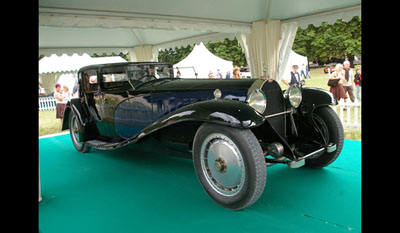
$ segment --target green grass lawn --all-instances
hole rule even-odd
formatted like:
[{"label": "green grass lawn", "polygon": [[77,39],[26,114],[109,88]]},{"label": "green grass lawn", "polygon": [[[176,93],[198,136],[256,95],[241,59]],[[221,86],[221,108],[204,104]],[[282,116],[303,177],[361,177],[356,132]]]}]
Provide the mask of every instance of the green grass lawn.
[{"label": "green grass lawn", "polygon": [[[61,124],[59,119],[56,119],[56,110],[52,111],[43,111],[39,112],[39,136],[63,132],[61,130]],[[327,86],[328,78],[328,74],[324,74],[323,68],[318,68],[314,69],[310,69],[311,79],[306,79],[306,87],[316,87],[324,89],[329,91],[329,87]],[[345,139],[356,140],[361,140],[361,129],[359,128],[357,129],[345,127]],[[287,88],[284,84],[280,83],[282,90]],[[361,107],[359,113],[359,122],[361,122]],[[351,119],[353,119],[353,111],[351,111]],[[347,114],[345,111],[344,113],[345,119]],[[355,67],[361,67],[360,65]],[[354,93],[355,95],[355,88]]]},{"label": "green grass lawn", "polygon": [[43,136],[45,135],[58,133],[62,132],[61,129],[61,124],[60,119],[56,119],[56,111],[54,110],[50,111],[40,111],[39,114],[39,136]]}]

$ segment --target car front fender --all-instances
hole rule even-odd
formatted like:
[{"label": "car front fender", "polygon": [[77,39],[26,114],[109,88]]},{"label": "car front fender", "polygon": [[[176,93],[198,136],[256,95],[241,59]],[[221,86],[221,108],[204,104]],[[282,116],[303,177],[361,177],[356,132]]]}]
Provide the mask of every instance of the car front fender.
[{"label": "car front fender", "polygon": [[214,123],[237,128],[251,128],[256,127],[264,123],[265,117],[261,114],[245,103],[234,100],[207,100],[188,105],[179,109],[176,111],[167,115],[153,123],[141,131],[138,135],[141,137],[149,134],[160,129],[170,125],[185,121],[197,121]]},{"label": "car front fender", "polygon": [[321,106],[333,105],[334,107],[338,103],[334,95],[330,92],[326,90],[318,88],[304,87],[302,89],[302,102],[301,107],[302,111],[309,112],[309,111]]}]

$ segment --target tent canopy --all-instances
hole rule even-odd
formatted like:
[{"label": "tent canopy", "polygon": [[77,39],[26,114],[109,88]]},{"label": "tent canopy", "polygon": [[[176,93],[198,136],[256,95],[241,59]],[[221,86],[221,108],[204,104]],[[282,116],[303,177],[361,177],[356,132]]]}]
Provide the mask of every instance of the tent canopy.
[{"label": "tent canopy", "polygon": [[323,0],[253,0],[249,1],[237,0],[202,0],[119,0],[109,1],[87,0],[39,0],[39,53],[48,56],[52,54],[92,53],[129,53],[130,61],[156,61],[160,50],[189,44],[219,40],[237,38],[244,51],[252,73],[256,77],[268,77],[279,80],[287,61],[296,32],[298,27],[306,27],[310,24],[319,25],[323,22],[333,23],[338,19],[349,20],[354,16],[361,16],[361,0],[343,0],[339,1]]},{"label": "tent canopy", "polygon": [[66,54],[61,55],[63,56],[58,56],[54,54],[49,57],[42,58],[39,62],[39,74],[52,73],[67,73],[74,72],[78,70],[82,67],[89,65],[111,63],[116,63],[125,62],[127,61],[119,56],[101,57],[93,58],[88,55],[86,53],[82,55],[74,54],[71,57]]},{"label": "tent canopy", "polygon": [[252,22],[268,18],[281,20],[282,23],[296,21],[300,26],[305,27],[310,23],[318,25],[325,20],[332,24],[338,18],[348,20],[355,15],[360,15],[361,0],[344,0],[340,1],[322,0],[308,0],[304,1],[290,0],[254,0],[250,1],[234,0],[206,0],[202,1],[192,0],[119,0],[109,1],[87,0],[39,0],[39,46],[40,54],[46,55],[67,53],[71,54],[75,52],[80,53],[126,52],[135,46],[152,45],[160,49],[196,43],[203,41],[230,38],[242,33],[247,34],[251,33]]},{"label": "tent canopy", "polygon": [[[201,44],[195,46],[190,54],[181,61],[175,64],[173,68],[178,68],[181,73],[181,78],[196,78],[194,70],[198,73],[198,78],[207,78],[210,71],[216,76],[218,68],[220,72],[225,78],[226,71],[230,71],[232,74],[233,66],[233,62],[225,60],[215,55],[208,50],[203,43],[199,43]],[[174,74],[176,77],[177,69],[174,69]],[[187,67],[194,67],[194,69],[190,68],[184,68]]]}]

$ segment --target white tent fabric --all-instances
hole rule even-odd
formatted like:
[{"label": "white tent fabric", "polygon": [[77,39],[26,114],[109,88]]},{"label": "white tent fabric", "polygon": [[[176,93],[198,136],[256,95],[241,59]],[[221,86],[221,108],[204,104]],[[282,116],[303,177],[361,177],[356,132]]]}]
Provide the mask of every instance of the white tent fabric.
[{"label": "white tent fabric", "polygon": [[284,70],[287,64],[290,53],[292,51],[292,47],[296,34],[298,26],[296,22],[289,22],[291,23],[286,23],[282,24],[281,29],[281,39],[279,43],[279,53],[278,68],[276,80],[279,82],[281,79],[283,75]]},{"label": "white tent fabric", "polygon": [[[219,40],[237,37],[243,46],[250,65],[251,72],[257,77],[263,76],[265,71],[267,76],[279,80],[282,72],[278,68],[284,66],[292,43],[291,38],[293,30],[288,33],[281,33],[286,23],[297,23],[298,27],[304,28],[311,24],[318,26],[323,22],[331,24],[338,19],[349,20],[354,16],[361,16],[361,0],[343,0],[339,1],[323,0],[255,0],[251,1],[233,0],[202,0],[117,0],[109,1],[87,0],[39,0],[39,53],[48,56],[52,54],[73,53],[125,53],[129,52],[131,61],[148,60],[155,61],[158,49],[166,49],[189,44]],[[133,49],[139,47],[151,46],[151,59],[149,49]],[[260,22],[268,22],[262,26]]]},{"label": "white tent fabric", "polygon": [[[216,76],[218,68],[221,73],[224,79],[225,78],[226,72],[230,71],[232,75],[233,65],[232,61],[228,61],[216,56],[207,49],[203,43],[199,43],[201,44],[195,46],[190,54],[181,61],[177,63],[172,67],[178,68],[181,73],[181,78],[196,78],[195,74],[194,70],[195,70],[198,74],[198,78],[207,78],[210,71]],[[177,73],[177,69],[174,69],[174,77]],[[183,68],[186,67],[194,67],[194,69],[190,68]]]},{"label": "white tent fabric", "polygon": [[278,58],[278,51],[280,35],[280,31],[281,25],[280,20],[268,20],[266,23],[263,19],[259,21],[253,22],[252,29],[252,33],[246,36],[246,42],[248,48],[244,47],[249,50],[250,68],[253,77],[258,78],[269,77],[275,79],[276,74],[277,70]]},{"label": "white tent fabric", "polygon": [[290,75],[291,70],[292,72],[292,66],[294,65],[298,65],[299,69],[298,70],[299,74],[301,72],[302,64],[304,64],[304,68],[307,64],[308,66],[308,60],[306,56],[303,56],[291,50],[288,59],[286,66],[284,68],[282,73],[283,73],[281,78],[288,78]]},{"label": "white tent fabric", "polygon": [[154,47],[150,45],[146,46],[138,46],[133,48],[133,51],[129,51],[130,61],[140,62],[153,61],[157,61],[158,57],[158,49],[154,49]]},{"label": "white tent fabric", "polygon": [[324,21],[331,23],[340,18],[347,20],[356,15],[361,16],[361,0],[343,0],[339,1],[323,0],[307,0],[303,1],[291,0],[256,0],[252,1],[232,0],[206,0],[202,1],[192,0],[119,0],[109,1],[87,0],[39,0],[39,53],[48,56],[54,53],[59,54],[66,53],[71,54],[75,52],[79,53],[126,52],[136,46],[151,45],[160,49],[171,48],[178,46],[196,43],[200,40],[204,42],[211,40],[229,38],[241,34],[250,34],[252,30],[252,22],[269,18],[280,20],[282,24],[295,21],[301,27],[305,27],[310,23],[317,25]]},{"label": "white tent fabric", "polygon": [[338,19],[342,19],[342,20],[347,22],[351,20],[354,16],[359,16],[361,19],[361,9],[360,5],[356,5],[348,7],[344,7],[332,10],[316,13],[298,17],[293,18],[283,21],[286,23],[292,22],[296,22],[300,28],[305,29],[311,24],[317,27],[321,25],[322,22],[325,22],[329,24],[334,24],[337,20]]},{"label": "white tent fabric", "polygon": [[78,70],[82,67],[95,64],[112,63],[126,62],[126,60],[119,56],[103,57],[93,58],[86,54],[81,55],[75,54],[71,56],[64,54],[60,56],[54,54],[49,57],[43,57],[39,62],[39,74],[52,73],[67,73],[74,72]]},{"label": "white tent fabric", "polygon": [[49,57],[43,57],[39,62],[39,81],[41,82],[46,93],[47,94],[51,93],[54,89],[55,82],[63,85],[68,85],[70,92],[77,81],[76,72],[82,67],[90,65],[98,64],[115,63],[119,63],[126,62],[126,60],[119,56],[101,57],[92,58],[86,53],[82,55],[74,54],[71,57],[64,53],[61,57],[54,54]]}]

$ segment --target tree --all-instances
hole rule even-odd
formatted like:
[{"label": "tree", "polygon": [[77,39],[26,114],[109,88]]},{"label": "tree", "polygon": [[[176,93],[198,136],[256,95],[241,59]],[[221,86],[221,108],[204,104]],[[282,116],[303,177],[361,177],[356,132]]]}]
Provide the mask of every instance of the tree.
[{"label": "tree", "polygon": [[187,56],[188,56],[193,49],[194,47],[194,45],[188,45],[185,47],[181,46],[180,48],[176,47],[173,50],[172,48],[159,51],[158,57],[158,61],[161,62],[168,62],[174,64],[178,63],[179,62],[185,58]]},{"label": "tree", "polygon": [[96,53],[95,52],[92,56],[91,54],[91,57],[102,57],[115,56],[119,56],[126,60],[127,61],[129,61],[129,57],[128,53],[125,54],[121,52],[119,54],[111,53],[113,54],[109,55],[105,53],[104,53],[100,55]]},{"label": "tree", "polygon": [[318,28],[313,25],[309,25],[306,29],[299,28],[296,35],[292,49],[298,53],[308,57],[309,60],[319,60],[323,62],[327,62],[329,58],[334,57],[343,58],[347,57],[352,64],[353,57],[361,55],[361,19],[357,16],[352,18],[348,23],[340,19],[336,21],[332,26],[324,22]]},{"label": "tree", "polygon": [[226,60],[232,61],[234,66],[236,66],[240,67],[248,64],[247,63],[244,53],[235,36],[234,40],[230,40],[226,38],[222,42],[218,40],[214,42],[209,42],[205,45],[209,51],[213,53],[215,55]]}]

